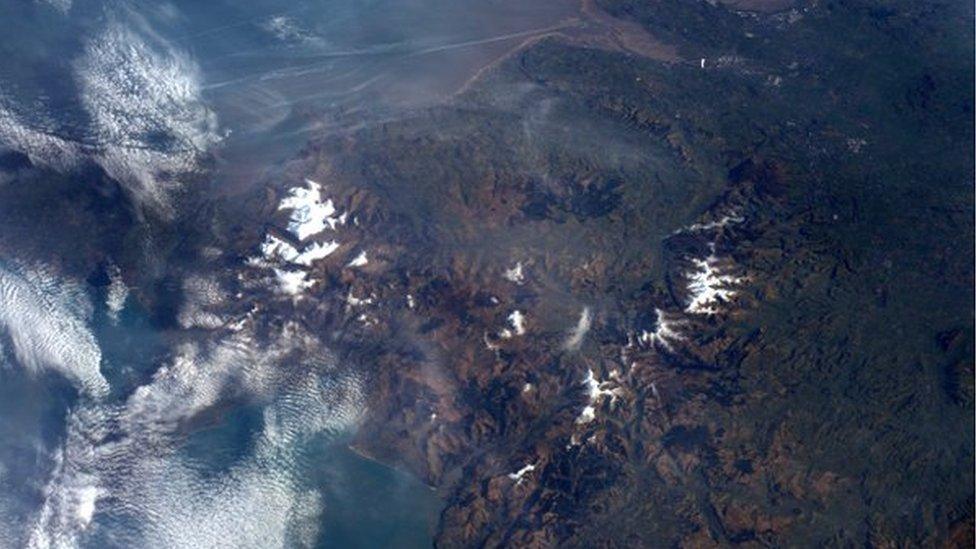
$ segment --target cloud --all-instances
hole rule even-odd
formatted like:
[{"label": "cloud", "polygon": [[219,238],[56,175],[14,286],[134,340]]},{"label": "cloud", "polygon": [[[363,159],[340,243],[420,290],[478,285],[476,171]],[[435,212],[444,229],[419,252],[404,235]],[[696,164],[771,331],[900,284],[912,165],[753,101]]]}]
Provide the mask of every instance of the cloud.
[{"label": "cloud", "polygon": [[35,0],[39,3],[48,5],[55,9],[63,14],[67,14],[71,9],[73,2],[72,0]]},{"label": "cloud", "polygon": [[209,147],[218,141],[216,115],[201,101],[198,68],[189,56],[157,38],[151,43],[120,23],[110,23],[102,34],[87,44],[83,57],[74,64],[85,108],[92,120],[92,138],[99,148],[98,163],[114,178],[128,184],[136,194],[156,204],[166,204],[165,190],[177,184],[176,175],[193,171]]},{"label": "cloud", "polygon": [[[89,401],[70,413],[67,438],[45,492],[45,501],[31,528],[30,547],[76,546],[90,535],[108,534],[116,545],[143,547],[254,547],[310,545],[317,539],[322,507],[320,494],[304,482],[305,442],[324,434],[337,433],[355,425],[363,410],[361,382],[355,375],[342,371],[312,337],[293,325],[288,325],[267,344],[259,344],[245,332],[209,342],[186,343],[178,348],[172,360],[156,372],[152,379],[118,404]],[[203,472],[193,458],[180,450],[189,434],[183,426],[199,414],[232,402],[239,406],[241,398],[263,406],[261,424],[244,456],[218,472]],[[129,526],[99,522],[99,515],[120,519]],[[87,529],[90,521],[102,525],[98,530]],[[298,360],[296,353],[308,353]]]},{"label": "cloud", "polygon": [[564,349],[571,351],[575,351],[580,348],[586,335],[591,327],[592,319],[591,312],[589,307],[584,307],[581,312],[577,324],[571,332],[564,343]]},{"label": "cloud", "polygon": [[20,366],[34,372],[46,370],[57,371],[72,382],[80,392],[89,396],[100,397],[108,393],[109,387],[100,370],[101,351],[88,325],[92,312],[91,303],[81,287],[69,280],[61,279],[42,268],[20,269],[0,263],[0,333],[7,335],[13,356]]},{"label": "cloud", "polygon": [[189,56],[151,32],[139,33],[111,18],[105,28],[87,42],[82,54],[71,64],[78,89],[82,117],[44,106],[43,102],[21,105],[0,86],[0,143],[29,157],[33,163],[66,172],[94,163],[127,188],[137,200],[161,211],[170,210],[169,194],[187,174],[197,171],[211,148],[220,141],[216,116],[201,98],[199,69]]}]

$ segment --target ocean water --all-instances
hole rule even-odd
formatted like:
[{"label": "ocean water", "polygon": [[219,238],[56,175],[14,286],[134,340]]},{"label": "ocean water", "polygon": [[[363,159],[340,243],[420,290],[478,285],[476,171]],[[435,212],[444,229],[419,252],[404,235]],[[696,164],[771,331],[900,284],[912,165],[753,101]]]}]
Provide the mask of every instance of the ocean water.
[{"label": "ocean water", "polygon": [[[327,356],[294,364],[247,340],[217,341],[210,355],[174,354],[170,340],[154,330],[148,312],[130,299],[118,312],[97,301],[101,294],[48,273],[6,264],[0,277],[0,290],[6,308],[0,323],[4,333],[0,388],[0,542],[4,546],[59,547],[243,547],[298,546],[323,547],[429,546],[440,503],[439,496],[417,479],[357,455],[346,446],[362,407],[356,375],[327,363]],[[106,383],[85,382],[84,357],[77,352],[90,341],[100,350],[99,369]],[[54,317],[62,333],[53,333],[43,319]],[[51,357],[51,344],[61,353]]]}]

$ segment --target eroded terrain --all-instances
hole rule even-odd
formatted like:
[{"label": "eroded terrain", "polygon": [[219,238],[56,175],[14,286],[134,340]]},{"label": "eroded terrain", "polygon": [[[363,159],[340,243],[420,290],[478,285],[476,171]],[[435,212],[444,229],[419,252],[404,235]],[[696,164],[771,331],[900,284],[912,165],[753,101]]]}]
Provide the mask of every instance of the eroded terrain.
[{"label": "eroded terrain", "polygon": [[[317,134],[298,157],[274,168],[263,185],[220,195],[202,181],[180,198],[197,206],[151,228],[167,267],[152,271],[131,241],[99,232],[130,277],[133,294],[163,330],[198,330],[214,340],[246,336],[286,357],[309,354],[277,343],[308,338],[353,379],[343,395],[357,400],[355,452],[420,477],[445,501],[434,531],[437,546],[972,546],[973,517],[973,217],[972,6],[956,2],[692,1],[587,0],[575,16],[502,43],[440,101],[353,125],[336,113],[336,128]],[[109,293],[115,271],[103,264],[93,284]],[[197,308],[175,307],[174,296],[192,296]],[[134,227],[138,213],[124,210],[119,223]]]},{"label": "eroded terrain", "polygon": [[[247,204],[264,212],[276,232],[287,224],[274,205],[291,186],[320,183],[350,220],[338,230],[335,252],[306,268],[309,286],[278,304],[282,317],[296,314],[369,372],[369,412],[354,445],[361,453],[413,472],[444,494],[447,504],[437,527],[438,545],[702,546],[717,545],[965,545],[972,528],[972,222],[970,57],[963,23],[972,13],[955,4],[728,3],[606,1],[590,8],[644,30],[671,55],[651,57],[625,38],[601,47],[565,32],[530,42],[490,68],[447,105],[316,141],[283,173],[284,184]],[[922,28],[959,33],[952,53]]]}]

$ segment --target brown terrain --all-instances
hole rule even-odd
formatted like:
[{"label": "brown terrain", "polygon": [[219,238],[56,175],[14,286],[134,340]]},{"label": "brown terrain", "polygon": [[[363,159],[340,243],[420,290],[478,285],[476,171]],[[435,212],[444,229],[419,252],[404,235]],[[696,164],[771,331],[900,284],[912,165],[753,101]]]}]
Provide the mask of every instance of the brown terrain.
[{"label": "brown terrain", "polygon": [[[339,230],[340,250],[315,266],[310,300],[278,303],[282,317],[296,313],[369,374],[370,406],[353,447],[366,456],[416,474],[443,496],[446,504],[435,530],[438,546],[921,546],[963,547],[972,545],[972,313],[955,295],[972,296],[972,256],[950,256],[936,241],[965,241],[972,234],[971,189],[918,190],[916,174],[955,173],[973,151],[956,138],[969,128],[950,101],[942,111],[919,106],[953,90],[950,74],[939,81],[944,88],[919,90],[915,73],[890,83],[907,99],[890,104],[853,76],[828,82],[821,75],[850,61],[843,28],[830,38],[840,45],[803,58],[839,18],[875,17],[853,8],[839,15],[810,2],[725,2],[756,17],[685,2],[585,2],[578,22],[524,42],[484,70],[446,105],[314,142],[286,171],[285,180],[252,201],[283,235],[284,215],[274,210],[285,189],[309,178],[324,183],[327,192],[355,221]],[[962,164],[913,148],[929,131],[940,131]],[[907,54],[877,61],[897,66],[925,62]],[[361,250],[369,251],[369,265],[353,268],[347,263]],[[697,44],[688,31],[707,24],[715,29]],[[930,20],[910,6],[898,5],[904,19]],[[894,210],[917,220],[915,225],[892,225]],[[869,158],[855,135],[870,126]],[[884,180],[890,204],[875,199],[877,180]],[[709,57],[715,64],[679,61]],[[906,153],[915,164],[895,164]],[[256,247],[260,233],[243,240]]]}]

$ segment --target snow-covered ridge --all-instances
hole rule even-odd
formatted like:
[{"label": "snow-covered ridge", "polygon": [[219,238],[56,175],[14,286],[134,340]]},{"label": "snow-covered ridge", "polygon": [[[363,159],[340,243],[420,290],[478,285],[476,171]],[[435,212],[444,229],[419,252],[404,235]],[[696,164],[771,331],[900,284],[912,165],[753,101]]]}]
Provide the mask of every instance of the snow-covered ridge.
[{"label": "snow-covered ridge", "polygon": [[678,330],[679,325],[685,322],[680,319],[675,319],[669,314],[659,308],[655,308],[656,318],[656,324],[653,331],[643,330],[638,339],[642,343],[646,345],[658,344],[668,350],[672,350],[672,344],[676,341],[682,340],[685,338]]},{"label": "snow-covered ridge", "polygon": [[672,308],[655,307],[655,320],[653,329],[640,328],[632,335],[628,349],[635,343],[645,346],[652,346],[664,351],[675,352],[677,344],[690,341],[685,332],[692,327],[698,318],[721,314],[733,306],[743,286],[749,279],[735,263],[731,256],[720,254],[720,245],[727,236],[727,227],[745,222],[745,217],[728,207],[723,213],[715,214],[713,221],[695,223],[675,231],[671,235],[696,233],[694,238],[707,244],[707,256],[700,253],[683,255],[677,258],[682,268],[676,277],[679,286],[683,287],[683,302]]},{"label": "snow-covered ridge", "polygon": [[719,313],[721,307],[731,303],[741,285],[748,280],[734,273],[735,269],[730,258],[719,256],[716,250],[726,227],[743,223],[746,218],[733,208],[726,208],[723,213],[718,213],[713,221],[695,223],[674,233],[699,233],[700,237],[708,238],[708,255],[704,257],[688,257],[691,268],[684,273],[688,295],[684,309],[686,313],[698,315],[713,315]]},{"label": "snow-covered ridge", "polygon": [[518,471],[507,475],[511,480],[515,481],[516,485],[519,485],[523,481],[525,476],[536,469],[536,464],[527,464]]},{"label": "snow-covered ridge", "polygon": [[[317,282],[309,276],[308,268],[318,261],[327,258],[341,247],[339,240],[315,241],[297,246],[273,233],[267,233],[259,248],[261,257],[251,257],[247,262],[254,267],[272,269],[279,293],[297,297]],[[329,229],[334,232],[340,226],[347,222],[348,212],[339,213],[332,199],[323,200],[321,184],[306,178],[304,186],[293,187],[279,203],[277,210],[291,210],[286,230],[300,243]],[[368,263],[366,252],[362,252],[347,265],[360,268]]]},{"label": "snow-covered ridge", "polygon": [[332,199],[322,201],[321,190],[321,184],[306,178],[307,188],[297,187],[290,189],[288,196],[280,202],[278,210],[292,210],[289,221],[288,230],[300,241],[325,230],[327,225],[333,232],[337,225],[345,224],[347,217],[346,213],[338,214]]},{"label": "snow-covered ridge", "polygon": [[267,259],[279,259],[285,262],[308,267],[318,260],[329,256],[340,247],[339,243],[333,240],[326,243],[314,242],[303,248],[300,253],[293,245],[271,234],[267,234],[261,248],[262,255]]},{"label": "snow-covered ridge", "polygon": [[736,295],[736,288],[744,282],[745,278],[730,273],[726,262],[722,261],[713,251],[704,259],[692,258],[693,269],[685,274],[688,280],[687,287],[689,294],[689,299],[686,305],[685,311],[692,314],[700,314],[710,315],[718,313],[718,306],[730,302]]},{"label": "snow-covered ridge", "polygon": [[699,223],[695,223],[687,227],[676,230],[671,234],[687,233],[702,232],[720,229],[730,225],[742,223],[746,218],[734,212],[728,212],[711,221]]},{"label": "snow-covered ridge", "polygon": [[611,403],[615,402],[620,390],[619,388],[609,389],[610,382],[598,380],[593,370],[588,368],[587,374],[583,381],[583,385],[587,390],[587,394],[589,398],[589,403],[585,406],[576,420],[576,424],[585,424],[595,420],[596,406],[606,397],[611,398]]}]

